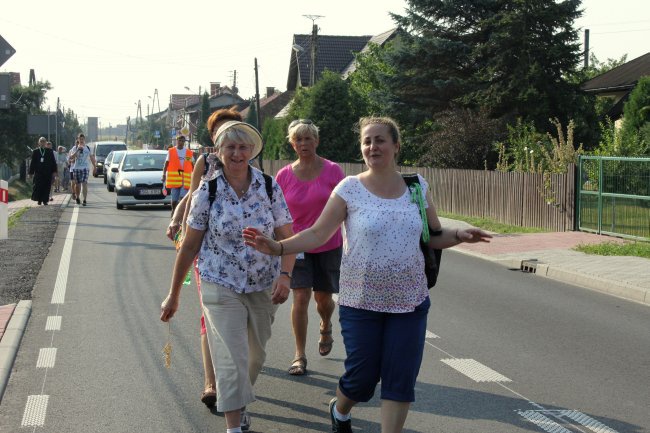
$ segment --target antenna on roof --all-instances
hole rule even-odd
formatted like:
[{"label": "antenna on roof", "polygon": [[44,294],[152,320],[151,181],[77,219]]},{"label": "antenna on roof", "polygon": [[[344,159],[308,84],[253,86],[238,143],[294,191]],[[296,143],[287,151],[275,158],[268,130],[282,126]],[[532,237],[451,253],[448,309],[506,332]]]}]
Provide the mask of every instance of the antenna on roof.
[{"label": "antenna on roof", "polygon": [[316,78],[315,74],[316,68],[316,55],[317,47],[318,31],[318,27],[315,23],[316,20],[325,17],[318,15],[302,15],[312,21],[312,25],[311,48],[311,59],[310,78],[309,83],[310,87],[314,85]]}]

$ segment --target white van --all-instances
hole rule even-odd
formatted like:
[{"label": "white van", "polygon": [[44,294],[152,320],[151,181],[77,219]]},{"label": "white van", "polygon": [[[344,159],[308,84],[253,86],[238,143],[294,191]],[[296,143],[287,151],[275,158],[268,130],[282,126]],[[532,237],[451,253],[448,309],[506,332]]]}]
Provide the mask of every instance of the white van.
[{"label": "white van", "polygon": [[106,158],[111,151],[118,150],[127,150],[127,146],[124,142],[118,141],[100,141],[94,142],[88,144],[92,152],[95,157],[96,162],[96,166],[93,172],[93,177],[97,177],[103,174],[103,168],[104,162]]}]

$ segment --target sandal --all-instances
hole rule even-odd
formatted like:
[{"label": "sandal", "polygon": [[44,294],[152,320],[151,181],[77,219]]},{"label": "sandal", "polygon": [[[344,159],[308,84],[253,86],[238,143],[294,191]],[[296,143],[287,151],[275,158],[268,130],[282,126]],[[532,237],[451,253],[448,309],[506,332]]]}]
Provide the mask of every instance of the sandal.
[{"label": "sandal", "polygon": [[212,387],[210,387],[205,389],[201,395],[201,402],[202,402],[209,408],[211,408],[215,406],[216,402],[216,390]]},{"label": "sandal", "polygon": [[288,371],[289,375],[304,375],[307,371],[306,366],[307,368],[307,358],[304,356],[299,356],[294,359]]},{"label": "sandal", "polygon": [[[329,337],[329,341],[323,342],[319,341],[318,345],[319,351],[320,356],[326,356],[331,352],[333,344],[332,331],[332,323],[331,320],[327,329],[320,328],[320,335],[323,337]],[[322,326],[322,320],[321,323]]]}]

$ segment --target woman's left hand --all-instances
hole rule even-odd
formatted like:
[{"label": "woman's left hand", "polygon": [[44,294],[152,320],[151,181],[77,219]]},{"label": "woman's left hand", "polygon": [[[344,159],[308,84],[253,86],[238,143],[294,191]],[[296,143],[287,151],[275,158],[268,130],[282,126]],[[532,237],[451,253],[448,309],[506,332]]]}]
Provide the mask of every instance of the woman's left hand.
[{"label": "woman's left hand", "polygon": [[476,228],[469,228],[465,229],[458,229],[457,234],[456,233],[457,238],[463,242],[469,243],[486,242],[490,242],[490,240],[493,236],[486,232],[480,229]]},{"label": "woman's left hand", "polygon": [[279,277],[274,280],[272,287],[272,295],[271,300],[273,304],[282,304],[288,299],[290,290],[290,279],[284,275],[280,275]]}]

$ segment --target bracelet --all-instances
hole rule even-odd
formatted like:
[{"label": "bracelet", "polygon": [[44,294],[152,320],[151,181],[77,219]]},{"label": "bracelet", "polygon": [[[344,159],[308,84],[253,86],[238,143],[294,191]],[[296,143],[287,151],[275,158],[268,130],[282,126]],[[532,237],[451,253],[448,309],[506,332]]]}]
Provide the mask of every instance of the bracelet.
[{"label": "bracelet", "polygon": [[280,246],[280,251],[279,256],[283,256],[284,249],[283,245],[281,241],[278,241],[278,243]]}]

